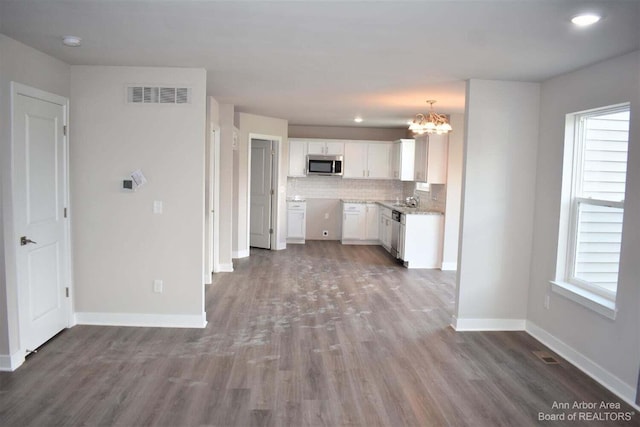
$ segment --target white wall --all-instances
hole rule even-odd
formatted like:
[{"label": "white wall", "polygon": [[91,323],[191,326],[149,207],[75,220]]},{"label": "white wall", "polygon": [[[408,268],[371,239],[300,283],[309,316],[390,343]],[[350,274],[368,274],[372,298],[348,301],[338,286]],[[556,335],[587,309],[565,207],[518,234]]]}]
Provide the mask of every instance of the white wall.
[{"label": "white wall", "polygon": [[471,80],[467,82],[464,162],[458,278],[455,327],[459,329],[524,329],[527,306],[528,284],[532,237],[537,145],[538,140],[539,84],[478,80]]},{"label": "white wall", "polygon": [[[638,307],[640,300],[640,264],[637,259],[640,252],[640,97],[640,52],[609,60],[547,81],[542,84],[540,138],[537,167],[537,181],[533,247],[528,310],[528,320],[538,328],[540,337],[558,341],[570,353],[574,351],[584,358],[582,367],[629,400],[634,398],[640,364],[640,317]],[[549,281],[555,277],[559,225],[565,122],[566,114],[631,101],[631,122],[626,195],[617,302],[618,313],[614,322],[549,290]],[[543,305],[546,294],[550,299],[550,307],[547,311]]]},{"label": "white wall", "polygon": [[276,249],[282,249],[286,247],[286,192],[288,165],[288,125],[286,120],[267,117],[244,113],[236,113],[239,131],[238,146],[238,168],[234,170],[234,179],[237,183],[238,188],[234,195],[234,205],[237,209],[237,229],[237,234],[234,249],[238,257],[248,256],[249,251],[248,226],[248,215],[249,189],[248,185],[249,163],[249,147],[251,135],[255,138],[277,137],[281,138],[277,159],[278,165],[278,179],[276,217],[275,225],[277,244]]},{"label": "white wall", "polygon": [[68,65],[56,59],[0,34],[0,202],[0,240],[2,244],[0,248],[0,369],[6,368],[4,364],[5,359],[19,348],[18,341],[17,290],[15,263],[16,237],[13,231],[13,207],[11,195],[11,136],[10,132],[11,116],[11,95],[10,82],[13,81],[69,98],[70,88],[70,69]]},{"label": "white wall", "polygon": [[398,128],[375,128],[363,126],[317,126],[295,125],[288,125],[289,138],[314,138],[335,139],[358,140],[366,140],[393,141],[404,138],[413,138],[409,136],[408,127]]},{"label": "white wall", "polygon": [[458,247],[460,223],[461,196],[464,138],[465,117],[461,114],[454,114],[450,116],[450,123],[453,129],[449,134],[448,141],[448,155],[445,214],[443,254],[442,270],[456,270],[458,262]]},{"label": "white wall", "polygon": [[[75,285],[75,304],[79,323],[109,323],[199,326],[204,324],[203,248],[204,234],[204,176],[206,113],[206,75],[203,69],[132,67],[72,66],[71,71],[71,113],[74,119],[71,128],[71,205]],[[132,83],[150,85],[179,85],[193,88],[191,104],[170,105],[152,104],[126,104],[125,86]],[[139,167],[149,182],[135,192],[122,189],[122,180]],[[154,279],[164,280],[164,293],[153,293]],[[153,201],[163,202],[163,214],[153,214]]]}]

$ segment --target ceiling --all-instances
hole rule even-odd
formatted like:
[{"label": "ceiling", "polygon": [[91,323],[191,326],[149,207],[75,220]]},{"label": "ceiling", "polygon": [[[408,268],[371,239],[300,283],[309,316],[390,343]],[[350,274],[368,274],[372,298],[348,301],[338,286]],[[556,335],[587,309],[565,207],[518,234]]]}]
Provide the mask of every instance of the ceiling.
[{"label": "ceiling", "polygon": [[[358,115],[364,119],[360,126],[404,127],[416,112],[427,110],[426,99],[437,99],[435,109],[442,114],[464,111],[464,81],[469,78],[514,80],[535,82],[640,48],[640,1],[609,0],[601,1],[545,0],[443,1],[262,1],[164,0],[127,1],[109,0],[0,0],[0,32],[73,65],[110,65],[200,67],[207,69],[207,92],[220,102],[235,104],[236,110],[290,120],[290,124],[311,125],[354,126],[353,118]],[[570,17],[585,10],[601,12],[603,19],[590,28],[575,28],[570,22]],[[82,46],[72,49],[61,44],[64,34],[82,37]]]}]

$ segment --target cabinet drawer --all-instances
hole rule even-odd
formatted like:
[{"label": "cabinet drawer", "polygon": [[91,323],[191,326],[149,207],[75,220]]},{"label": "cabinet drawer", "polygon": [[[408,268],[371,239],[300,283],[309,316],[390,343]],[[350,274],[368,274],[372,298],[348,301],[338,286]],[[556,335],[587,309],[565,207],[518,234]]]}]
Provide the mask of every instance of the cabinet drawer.
[{"label": "cabinet drawer", "polygon": [[363,210],[364,209],[364,205],[360,204],[344,204],[343,209],[346,212],[359,212]]}]

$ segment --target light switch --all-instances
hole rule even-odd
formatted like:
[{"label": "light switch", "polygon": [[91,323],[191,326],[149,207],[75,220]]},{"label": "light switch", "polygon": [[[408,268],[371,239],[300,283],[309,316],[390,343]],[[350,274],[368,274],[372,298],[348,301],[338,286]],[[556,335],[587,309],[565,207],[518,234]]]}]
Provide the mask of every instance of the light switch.
[{"label": "light switch", "polygon": [[163,212],[163,205],[162,201],[154,201],[153,204],[153,213],[156,214],[162,214]]},{"label": "light switch", "polygon": [[156,293],[162,293],[163,291],[163,281],[159,279],[155,279],[153,285],[153,291]]}]

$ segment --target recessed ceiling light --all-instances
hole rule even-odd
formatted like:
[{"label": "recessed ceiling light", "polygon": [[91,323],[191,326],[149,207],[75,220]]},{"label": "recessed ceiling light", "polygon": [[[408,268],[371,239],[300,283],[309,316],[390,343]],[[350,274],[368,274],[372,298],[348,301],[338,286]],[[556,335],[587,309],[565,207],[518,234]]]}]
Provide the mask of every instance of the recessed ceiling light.
[{"label": "recessed ceiling light", "polygon": [[358,116],[354,118],[354,122],[359,123],[363,122],[363,118]]},{"label": "recessed ceiling light", "polygon": [[81,38],[76,36],[64,36],[63,39],[63,43],[65,46],[72,47],[77,47],[81,45]]},{"label": "recessed ceiling light", "polygon": [[597,22],[601,19],[601,16],[591,13],[588,13],[575,16],[571,19],[572,23],[578,26],[583,27],[591,25]]}]

